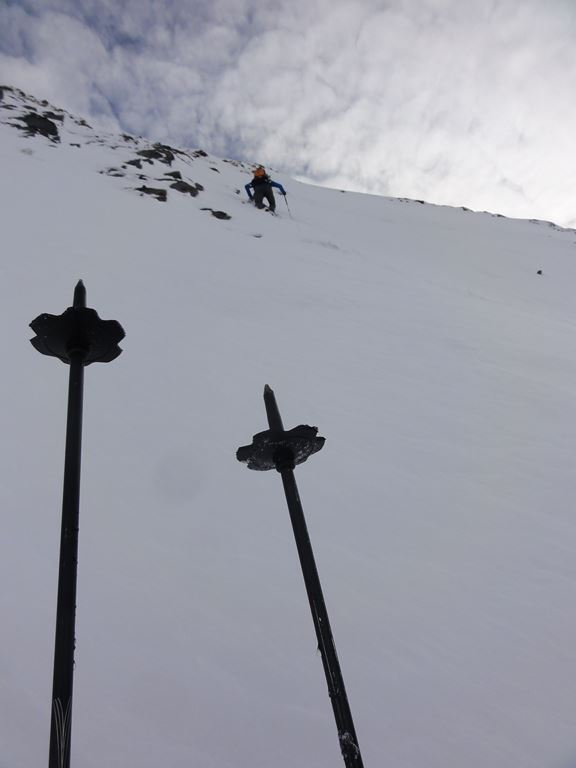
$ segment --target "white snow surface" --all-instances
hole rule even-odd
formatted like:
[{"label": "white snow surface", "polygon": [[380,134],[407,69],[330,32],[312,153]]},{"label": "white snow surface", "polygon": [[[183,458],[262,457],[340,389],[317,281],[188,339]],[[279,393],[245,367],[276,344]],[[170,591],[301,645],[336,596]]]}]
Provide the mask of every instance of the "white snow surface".
[{"label": "white snow surface", "polygon": [[[309,186],[271,172],[287,188],[292,217],[278,195],[278,218],[243,204],[250,166],[186,152],[168,166],[157,161],[117,177],[98,172],[121,168],[149,143],[96,132],[62,111],[59,143],[17,129],[19,115],[51,108],[17,91],[6,91],[0,105],[1,314],[2,342],[0,473],[2,532],[0,539],[0,768],[30,768],[47,763],[68,367],[33,350],[28,324],[41,312],[60,314],[70,304],[77,279],[85,280],[89,306],[124,326],[123,353],[114,363],[86,368],[72,764],[84,768],[325,768],[343,765],[279,474],[249,472],[234,451],[267,426],[261,390],[266,383],[274,388],[286,427],[316,424],[327,445],[295,471],[366,768],[574,768],[576,764],[576,232],[541,223]],[[168,188],[168,170],[204,187],[196,198]],[[133,190],[142,184],[169,189],[167,203]],[[204,207],[225,211],[232,219],[217,220]]]}]

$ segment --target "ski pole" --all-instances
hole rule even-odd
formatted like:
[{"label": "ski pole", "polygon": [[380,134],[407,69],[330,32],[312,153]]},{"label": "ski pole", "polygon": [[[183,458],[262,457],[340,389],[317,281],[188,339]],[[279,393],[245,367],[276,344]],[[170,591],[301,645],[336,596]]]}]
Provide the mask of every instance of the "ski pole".
[{"label": "ski pole", "polygon": [[264,399],[269,429],[254,436],[252,445],[240,447],[236,455],[238,460],[247,464],[249,469],[262,471],[276,469],[281,475],[315,630],[335,720],[339,742],[345,768],[363,768],[363,763],[327,611],[294,473],[295,466],[303,462],[323,447],[325,439],[317,436],[317,428],[306,425],[300,425],[290,430],[285,431],[273,390],[267,384],[264,389]]},{"label": "ski pole", "polygon": [[94,362],[110,362],[121,354],[118,344],[125,335],[118,321],[100,319],[96,311],[86,307],[86,288],[80,280],[75,287],[73,303],[62,315],[41,314],[30,324],[36,335],[30,342],[40,353],[56,357],[70,366],[65,451],[64,478],[56,618],[51,725],[48,768],[70,768],[71,727],[74,661],[79,514],[84,367]]},{"label": "ski pole", "polygon": [[285,193],[283,196],[286,203],[289,215],[289,216],[291,219],[293,218],[287,201],[287,197]]}]

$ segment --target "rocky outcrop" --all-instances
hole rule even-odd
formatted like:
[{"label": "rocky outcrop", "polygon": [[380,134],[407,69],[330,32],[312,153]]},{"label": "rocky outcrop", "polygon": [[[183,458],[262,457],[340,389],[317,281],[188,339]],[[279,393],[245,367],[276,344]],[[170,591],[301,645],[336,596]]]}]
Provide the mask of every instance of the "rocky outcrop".
[{"label": "rocky outcrop", "polygon": [[151,162],[157,160],[170,166],[175,158],[172,148],[161,144],[155,144],[152,149],[139,150],[136,154],[144,158],[146,161]]},{"label": "rocky outcrop", "polygon": [[210,211],[213,216],[218,219],[224,220],[228,220],[232,218],[229,214],[223,211],[217,210],[211,208],[205,207],[200,210],[206,211]]},{"label": "rocky outcrop", "polygon": [[18,126],[30,136],[38,134],[42,135],[56,142],[60,141],[59,131],[55,123],[47,117],[33,112],[30,112],[20,117],[15,118],[24,123],[24,126]]},{"label": "rocky outcrop", "polygon": [[155,197],[158,201],[165,202],[167,201],[167,190],[158,188],[154,188],[143,185],[135,190],[142,194],[146,194]]},{"label": "rocky outcrop", "polygon": [[180,192],[189,194],[194,197],[198,195],[198,191],[195,186],[193,186],[187,182],[182,180],[178,180],[171,184],[170,183],[170,188]]},{"label": "rocky outcrop", "polygon": [[[101,156],[106,158],[95,170],[127,191],[152,198],[160,202],[168,202],[169,196],[179,193],[198,210],[208,211],[215,219],[226,220],[233,218],[225,211],[206,207],[200,209],[195,200],[205,189],[203,184],[193,181],[188,174],[188,168],[197,167],[205,179],[209,168],[215,175],[223,172],[220,162],[202,149],[190,150],[179,149],[159,142],[151,143],[142,138],[125,133],[114,135],[94,130],[85,120],[49,103],[31,96],[16,88],[0,85],[0,122],[18,129],[30,137],[37,137],[65,147],[83,148],[100,147],[106,152]],[[235,160],[224,161],[244,171],[247,167]],[[26,148],[21,150],[32,155],[34,150]],[[210,191],[213,185],[208,180],[205,184]],[[171,168],[167,171],[159,170],[163,166]]]}]

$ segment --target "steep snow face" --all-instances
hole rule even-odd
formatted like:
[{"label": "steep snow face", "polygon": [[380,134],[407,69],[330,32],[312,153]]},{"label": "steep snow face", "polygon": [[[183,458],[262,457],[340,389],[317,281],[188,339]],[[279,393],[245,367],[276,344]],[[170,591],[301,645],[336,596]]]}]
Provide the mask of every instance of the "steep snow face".
[{"label": "steep snow face", "polygon": [[327,445],[296,472],[366,766],[404,768],[569,768],[575,763],[576,551],[576,472],[576,234],[550,225],[307,186],[273,173],[289,193],[277,219],[244,203],[250,166],[190,151],[154,146],[140,138],[97,134],[84,121],[12,89],[3,89],[0,109],[3,372],[2,377],[0,591],[2,634],[0,669],[0,768],[25,768],[45,762],[48,742],[67,376],[67,367],[33,351],[28,324],[40,312],[60,313],[71,303],[74,284],[81,277],[101,318],[120,320],[126,331],[121,358],[108,365],[91,365],[86,376],[72,764],[85,767],[324,768],[342,763],[279,476],[250,472],[235,460],[235,450],[266,426],[261,388],[268,382],[276,392],[286,428],[305,423],[318,425]]}]

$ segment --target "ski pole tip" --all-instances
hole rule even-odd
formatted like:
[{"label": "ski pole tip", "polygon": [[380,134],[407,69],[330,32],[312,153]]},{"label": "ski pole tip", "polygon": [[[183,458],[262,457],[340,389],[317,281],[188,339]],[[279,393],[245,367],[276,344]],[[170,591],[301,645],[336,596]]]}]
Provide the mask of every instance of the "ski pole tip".
[{"label": "ski pole tip", "polygon": [[75,286],[73,304],[75,308],[86,308],[86,289],[81,278]]},{"label": "ski pole tip", "polygon": [[267,383],[264,388],[264,399],[267,416],[270,429],[280,431],[284,431],[284,429],[275,396],[274,392]]}]

